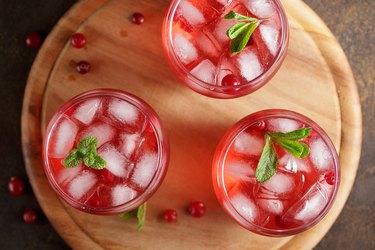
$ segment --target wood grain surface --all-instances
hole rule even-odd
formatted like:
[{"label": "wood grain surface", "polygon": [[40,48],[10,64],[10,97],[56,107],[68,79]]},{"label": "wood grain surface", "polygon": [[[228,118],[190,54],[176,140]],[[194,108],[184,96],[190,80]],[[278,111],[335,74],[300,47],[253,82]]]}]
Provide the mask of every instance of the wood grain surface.
[{"label": "wood grain surface", "polygon": [[[312,248],[325,234],[338,216],[350,192],[358,164],[361,142],[361,114],[357,89],[345,56],[335,39],[318,16],[299,0],[287,0],[283,1],[289,17],[291,31],[290,46],[286,60],[278,73],[272,81],[254,94],[233,100],[216,100],[199,95],[182,85],[171,73],[163,57],[160,36],[162,19],[169,1],[141,1],[117,0],[107,1],[89,0],[79,2],[60,20],[43,45],[32,68],[25,93],[22,117],[22,131],[23,149],[27,170],[32,186],[45,213],[62,237],[74,248],[185,248],[274,248]],[[146,228],[140,233],[134,230],[134,222],[125,222],[118,218],[93,216],[74,210],[58,199],[46,180],[41,163],[41,141],[45,126],[59,105],[82,91],[100,87],[111,87],[125,90],[140,96],[155,109],[166,126],[171,140],[171,158],[170,169],[162,186],[150,201]],[[216,146],[224,132],[235,122],[247,114],[266,108],[286,108],[305,114],[321,125],[330,136],[339,152],[342,169],[341,186],[335,204],[324,220],[312,229],[295,237],[272,238],[255,235],[241,228],[226,216],[216,201],[211,185],[211,159]],[[193,199],[203,200],[210,210],[202,220],[195,220],[184,215],[186,205]],[[178,225],[163,225],[159,214],[167,207],[175,207],[181,216]],[[68,41],[71,34],[78,31],[85,34],[89,41],[85,49],[79,50],[70,47]],[[78,60],[89,60],[93,70],[87,75],[78,75],[73,66]],[[146,23],[141,26],[133,25],[128,18],[135,11],[141,11],[146,17]]]}]

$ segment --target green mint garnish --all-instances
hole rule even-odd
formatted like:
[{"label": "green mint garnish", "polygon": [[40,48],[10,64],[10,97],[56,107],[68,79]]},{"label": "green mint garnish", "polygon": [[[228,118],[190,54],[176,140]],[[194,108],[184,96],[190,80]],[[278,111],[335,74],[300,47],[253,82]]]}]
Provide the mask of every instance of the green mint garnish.
[{"label": "green mint garnish", "polygon": [[144,204],[133,210],[119,215],[120,218],[126,219],[134,217],[137,217],[138,221],[137,226],[137,230],[140,231],[143,227],[145,222],[146,212],[146,203],[144,203]]},{"label": "green mint garnish", "polygon": [[262,184],[276,174],[278,162],[278,156],[275,149],[274,144],[275,143],[288,152],[297,158],[306,158],[310,151],[310,149],[307,144],[299,141],[309,136],[311,132],[311,128],[303,128],[287,133],[283,133],[279,132],[271,133],[265,132],[265,144],[260,158],[256,170],[256,178],[259,183]]},{"label": "green mint garnish", "polygon": [[80,140],[77,146],[77,149],[73,149],[63,161],[64,167],[69,168],[76,167],[80,165],[82,160],[86,166],[96,169],[102,169],[106,167],[107,163],[97,152],[98,139],[94,136],[90,136]]},{"label": "green mint garnish", "polygon": [[233,19],[239,22],[231,26],[227,31],[227,35],[231,40],[230,48],[231,50],[231,56],[235,55],[243,50],[247,44],[251,36],[255,30],[264,19],[259,19],[242,15],[232,10],[223,17],[226,19]]}]

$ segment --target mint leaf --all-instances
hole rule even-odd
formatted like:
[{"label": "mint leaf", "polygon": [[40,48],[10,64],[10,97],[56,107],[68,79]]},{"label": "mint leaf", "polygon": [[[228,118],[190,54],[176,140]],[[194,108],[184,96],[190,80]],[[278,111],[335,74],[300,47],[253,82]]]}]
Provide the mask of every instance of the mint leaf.
[{"label": "mint leaf", "polygon": [[138,206],[137,216],[138,220],[137,229],[138,231],[142,229],[144,225],[145,221],[146,213],[146,203],[144,203],[144,204],[139,207]]},{"label": "mint leaf", "polygon": [[77,150],[72,150],[68,155],[63,161],[63,165],[68,168],[77,167],[82,161],[82,157],[79,151]]},{"label": "mint leaf", "polygon": [[266,143],[265,144],[259,161],[256,170],[256,178],[259,183],[262,184],[276,174],[277,167],[278,163],[278,157],[270,136],[266,135],[265,134],[265,139]]},{"label": "mint leaf", "polygon": [[296,141],[289,140],[285,139],[279,139],[275,141],[278,144],[284,149],[295,157],[300,159],[305,150],[305,148],[300,142]]},{"label": "mint leaf", "polygon": [[251,23],[236,23],[238,24],[234,24],[231,28],[227,30],[227,35],[230,39],[234,39],[235,38],[243,32],[250,24]]},{"label": "mint leaf", "polygon": [[311,135],[311,128],[303,128],[287,133],[276,132],[274,133],[270,133],[271,137],[281,139],[298,140],[306,138]]},{"label": "mint leaf", "polygon": [[246,27],[246,29],[242,29],[240,33],[233,39],[232,38],[230,46],[231,52],[231,56],[235,55],[242,51],[246,46],[252,34],[257,27],[259,23],[257,22],[253,23],[249,23],[249,26]]},{"label": "mint leaf", "polygon": [[146,209],[146,203],[143,204],[137,208],[128,212],[121,214],[118,216],[124,219],[128,219],[133,217],[137,217],[138,222],[137,225],[137,230],[139,231],[143,228],[145,223]]},{"label": "mint leaf", "polygon": [[310,149],[308,145],[302,142],[300,142],[301,144],[304,148],[304,150],[301,155],[300,158],[304,158],[307,157],[310,151]]},{"label": "mint leaf", "polygon": [[94,162],[91,166],[92,168],[97,169],[104,169],[106,167],[107,163],[101,156],[97,154],[95,157],[95,161]]},{"label": "mint leaf", "polygon": [[258,19],[254,18],[242,15],[242,14],[237,13],[232,10],[231,11],[227,13],[224,17],[226,19],[234,19],[238,21],[245,21],[256,22],[257,20]]},{"label": "mint leaf", "polygon": [[83,139],[78,142],[77,149],[73,149],[63,161],[64,167],[75,167],[79,165],[83,161],[86,166],[96,169],[102,169],[106,167],[107,163],[96,151],[98,143],[98,139],[94,136],[90,136]]}]

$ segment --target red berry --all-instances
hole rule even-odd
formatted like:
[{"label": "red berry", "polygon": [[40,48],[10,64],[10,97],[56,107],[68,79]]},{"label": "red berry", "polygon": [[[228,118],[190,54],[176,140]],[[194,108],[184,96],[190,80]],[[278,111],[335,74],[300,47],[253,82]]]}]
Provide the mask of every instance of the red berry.
[{"label": "red berry", "polygon": [[225,76],[222,80],[222,86],[236,86],[240,85],[240,79],[236,76],[232,74],[229,74]]},{"label": "red berry", "polygon": [[253,123],[253,127],[258,130],[263,131],[265,129],[266,125],[264,121],[257,121],[254,125]]},{"label": "red berry", "polygon": [[80,61],[77,65],[76,69],[78,73],[83,74],[85,74],[90,71],[90,64],[88,62],[84,61]]},{"label": "red berry", "polygon": [[194,217],[198,218],[203,216],[204,215],[206,211],[206,207],[205,206],[202,202],[196,201],[191,203],[188,209],[189,214]]},{"label": "red berry", "polygon": [[35,223],[37,218],[37,214],[36,214],[35,210],[26,210],[23,215],[23,218],[24,222],[25,222],[29,224],[33,224]]},{"label": "red berry", "polygon": [[24,184],[21,178],[17,177],[11,177],[8,183],[8,188],[11,195],[15,196],[19,196],[23,194],[24,192]]},{"label": "red berry", "polygon": [[41,37],[38,33],[34,32],[30,32],[27,36],[26,39],[26,43],[28,47],[32,48],[36,48],[40,46],[42,42],[42,38]]},{"label": "red berry", "polygon": [[84,47],[86,43],[86,39],[84,35],[81,33],[76,33],[71,36],[71,45],[76,48],[80,48]]},{"label": "red berry", "polygon": [[333,172],[329,172],[327,173],[326,173],[324,177],[326,181],[329,185],[334,185],[335,183],[335,174]]},{"label": "red berry", "polygon": [[171,223],[176,222],[178,217],[177,215],[177,211],[172,209],[168,209],[164,211],[164,219],[166,222]]},{"label": "red berry", "polygon": [[132,22],[139,25],[143,23],[144,23],[144,16],[140,13],[134,13],[132,18]]}]

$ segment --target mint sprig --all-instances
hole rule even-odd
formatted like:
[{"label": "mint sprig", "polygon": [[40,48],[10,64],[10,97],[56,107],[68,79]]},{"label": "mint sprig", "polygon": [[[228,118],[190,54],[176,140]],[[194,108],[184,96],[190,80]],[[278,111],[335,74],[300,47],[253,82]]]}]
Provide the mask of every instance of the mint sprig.
[{"label": "mint sprig", "polygon": [[106,167],[107,163],[97,152],[98,141],[97,137],[93,136],[89,136],[80,140],[77,146],[77,149],[73,149],[63,161],[63,165],[67,168],[71,168],[79,166],[81,164],[82,160],[86,166],[96,169],[102,169]]},{"label": "mint sprig", "polygon": [[124,219],[128,219],[133,217],[137,217],[138,221],[137,226],[137,230],[139,231],[144,227],[145,221],[147,204],[145,203],[143,204],[137,208],[128,212],[121,214],[118,216]]},{"label": "mint sprig", "polygon": [[235,55],[243,50],[246,46],[251,36],[260,23],[267,19],[259,19],[242,15],[231,10],[231,11],[227,13],[224,17],[226,19],[233,19],[239,22],[230,27],[227,31],[227,35],[231,40],[230,46],[231,52],[231,56]]},{"label": "mint sprig", "polygon": [[307,144],[299,141],[309,136],[311,132],[311,128],[303,128],[288,133],[276,132],[272,133],[266,132],[264,136],[265,136],[265,144],[260,158],[256,170],[256,178],[259,183],[262,184],[268,180],[277,173],[277,169],[278,161],[278,156],[275,149],[274,144],[275,143],[288,152],[297,158],[306,158],[310,151],[310,149]]}]

